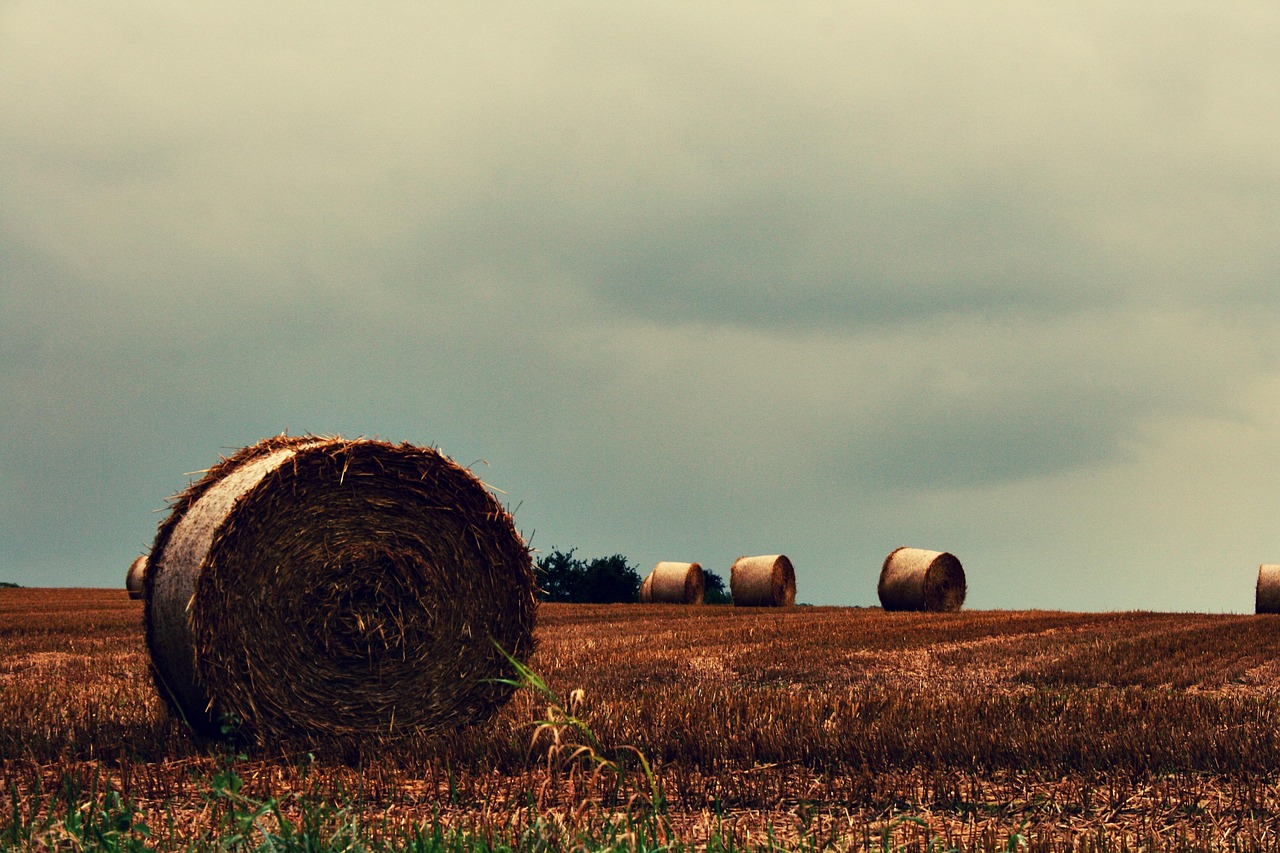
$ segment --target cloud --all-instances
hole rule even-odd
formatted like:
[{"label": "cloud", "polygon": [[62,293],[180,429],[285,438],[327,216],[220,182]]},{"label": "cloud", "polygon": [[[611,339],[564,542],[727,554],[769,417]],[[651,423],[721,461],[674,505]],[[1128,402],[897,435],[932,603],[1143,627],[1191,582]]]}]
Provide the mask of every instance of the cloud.
[{"label": "cloud", "polygon": [[[1043,529],[1100,565],[1129,546],[1128,524],[1154,537],[1162,517],[1177,518],[1196,561],[1245,537],[1243,527],[1196,515],[1206,489],[1252,525],[1275,412],[1257,401],[1276,376],[1280,201],[1272,11],[1177,8],[1157,22],[1104,6],[1085,13],[1028,7],[984,16],[970,4],[762,7],[662,5],[628,9],[569,4],[532,14],[467,6],[370,10],[357,4],[191,7],[146,3],[67,13],[40,3],[10,3],[0,13],[0,289],[0,422],[11,450],[0,462],[10,493],[0,498],[0,554],[28,576],[111,584],[154,529],[153,508],[218,453],[287,428],[439,443],[464,462],[483,459],[541,543],[651,559],[783,549],[814,564],[813,600],[871,603],[845,564],[874,565],[895,544],[968,547],[1013,593],[974,598],[989,605],[1035,602],[1034,583],[1018,588],[1014,564],[1072,607],[1097,601],[1052,578],[1058,562],[1010,541],[1009,518],[1027,542]],[[1205,453],[1215,440],[1236,445],[1166,501],[1142,500],[1183,453]],[[1192,602],[1197,562],[1173,554],[1169,568]]]}]

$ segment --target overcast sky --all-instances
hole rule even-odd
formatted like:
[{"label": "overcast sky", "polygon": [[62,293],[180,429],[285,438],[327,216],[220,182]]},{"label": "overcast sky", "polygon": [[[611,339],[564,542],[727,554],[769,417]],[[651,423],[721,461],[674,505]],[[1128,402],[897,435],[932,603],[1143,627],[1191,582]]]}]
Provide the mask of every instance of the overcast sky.
[{"label": "overcast sky", "polygon": [[1258,564],[1280,560],[1280,11],[1271,3],[546,3],[542,4],[7,2],[0,9],[0,578],[25,585],[122,587],[126,565],[150,544],[169,497],[221,455],[278,432],[360,435],[435,445],[500,489],[534,548],[625,555],[645,574],[658,560],[695,560],[723,575],[737,555],[786,553],[796,565],[800,602],[871,606],[882,559],[899,544],[952,551],[966,567],[970,607],[1251,611]]}]

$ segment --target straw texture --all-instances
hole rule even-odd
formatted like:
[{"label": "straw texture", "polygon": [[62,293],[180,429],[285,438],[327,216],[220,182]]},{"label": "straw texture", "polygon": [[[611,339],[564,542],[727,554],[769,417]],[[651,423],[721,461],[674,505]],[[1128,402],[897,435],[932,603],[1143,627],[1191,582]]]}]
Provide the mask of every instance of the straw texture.
[{"label": "straw texture", "polygon": [[144,580],[147,639],[158,689],[173,709],[201,734],[218,734],[225,720],[235,721],[239,735],[254,739],[393,736],[449,728],[489,716],[514,689],[491,681],[509,671],[494,642],[522,661],[531,652],[535,613],[534,580],[529,553],[507,513],[477,478],[433,449],[364,440],[280,436],[236,452],[179,495],[157,534]]},{"label": "straw texture", "polygon": [[766,555],[768,556],[740,557],[732,565],[730,573],[730,587],[734,606],[786,607],[794,604],[796,593],[796,581],[794,568],[789,558],[783,555]]},{"label": "straw texture", "polygon": [[705,591],[705,574],[699,563],[669,562],[659,562],[642,583],[640,593],[640,603],[704,604]]},{"label": "straw texture", "polygon": [[144,555],[139,555],[130,565],[126,574],[125,586],[131,599],[142,599],[144,595],[144,580],[148,564],[148,558]]},{"label": "straw texture", "polygon": [[1256,614],[1269,614],[1280,613],[1280,565],[1274,564],[1260,564],[1256,588]]},{"label": "straw texture", "polygon": [[949,553],[912,548],[900,547],[891,552],[884,561],[879,579],[877,592],[883,609],[893,611],[914,611],[953,612],[961,609],[967,592],[966,578],[960,561]]}]

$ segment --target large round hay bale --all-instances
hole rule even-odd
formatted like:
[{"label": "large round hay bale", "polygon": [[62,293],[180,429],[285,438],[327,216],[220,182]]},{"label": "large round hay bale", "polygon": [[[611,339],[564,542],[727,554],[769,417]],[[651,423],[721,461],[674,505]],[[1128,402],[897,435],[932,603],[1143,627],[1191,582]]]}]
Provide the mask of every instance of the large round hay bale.
[{"label": "large round hay bale", "polygon": [[903,547],[891,551],[884,561],[879,579],[877,591],[882,607],[890,611],[914,611],[953,612],[961,609],[967,592],[966,578],[960,561],[950,553]]},{"label": "large round hay bale", "polygon": [[508,513],[475,476],[433,449],[367,440],[280,436],[236,452],[179,495],[157,534],[145,578],[145,622],[156,683],[172,708],[200,733],[216,735],[228,721],[252,739],[393,736],[449,728],[489,716],[514,688],[492,680],[511,672],[498,646],[522,661],[531,652],[536,603],[531,558]]},{"label": "large round hay bale", "polygon": [[131,599],[142,599],[144,595],[144,583],[149,559],[144,555],[139,555],[130,565],[126,574],[126,588]]},{"label": "large round hay bale", "polygon": [[1256,587],[1256,614],[1269,614],[1280,613],[1280,565],[1274,564],[1260,564]]},{"label": "large round hay bale", "polygon": [[733,563],[730,573],[730,588],[734,606],[786,607],[794,604],[796,593],[796,581],[794,568],[789,558],[783,555],[769,555],[765,556],[740,557]]},{"label": "large round hay bale", "polygon": [[640,591],[640,602],[648,603],[704,604],[705,585],[705,574],[699,563],[669,562],[659,562],[643,582]]}]

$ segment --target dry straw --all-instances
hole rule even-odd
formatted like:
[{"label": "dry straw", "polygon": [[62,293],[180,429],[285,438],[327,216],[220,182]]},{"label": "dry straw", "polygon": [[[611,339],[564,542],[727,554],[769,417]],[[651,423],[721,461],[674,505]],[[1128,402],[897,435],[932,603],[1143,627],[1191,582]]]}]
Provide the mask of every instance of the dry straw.
[{"label": "dry straw", "polygon": [[130,565],[126,574],[126,588],[131,599],[142,599],[144,595],[144,589],[145,575],[147,571],[148,559],[145,555],[139,555]]},{"label": "dry straw", "polygon": [[950,553],[903,547],[891,551],[884,561],[879,579],[877,592],[884,610],[951,612],[960,610],[965,599],[967,588],[964,570],[959,560]]},{"label": "dry straw", "polygon": [[794,604],[796,593],[796,581],[794,568],[789,558],[783,555],[766,555],[768,556],[740,557],[732,565],[730,573],[730,586],[734,606],[786,607]]},{"label": "dry straw", "polygon": [[640,603],[703,604],[706,584],[704,571],[699,563],[669,562],[659,562],[642,583],[640,594]]},{"label": "dry straw", "polygon": [[489,716],[514,689],[493,680],[509,671],[498,645],[523,661],[533,649],[534,579],[529,554],[509,515],[475,476],[433,449],[364,440],[279,436],[241,450],[214,467],[177,498],[157,533],[145,579],[147,637],[158,687],[171,706],[200,733],[217,734],[228,719],[251,739],[391,736],[449,728]]},{"label": "dry straw", "polygon": [[1271,614],[1280,613],[1280,565],[1274,564],[1260,564],[1256,588],[1256,614]]}]

